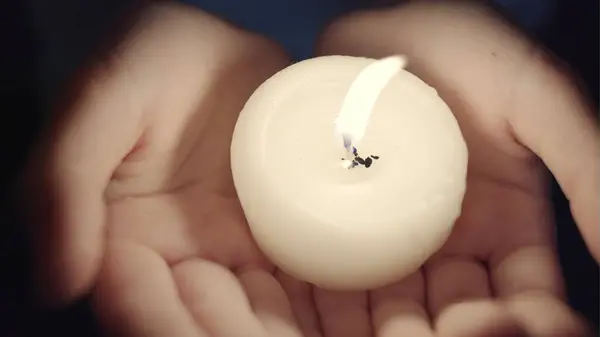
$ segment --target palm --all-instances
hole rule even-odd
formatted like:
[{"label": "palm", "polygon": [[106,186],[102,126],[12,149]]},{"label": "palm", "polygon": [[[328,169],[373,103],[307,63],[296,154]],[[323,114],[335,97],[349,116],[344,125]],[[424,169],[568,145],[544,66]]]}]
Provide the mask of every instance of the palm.
[{"label": "palm", "polygon": [[[396,53],[409,54],[409,70],[436,88],[456,115],[469,149],[467,188],[462,213],[448,241],[415,275],[387,289],[373,292],[371,298],[389,304],[380,306],[385,320],[379,322],[379,331],[393,336],[402,335],[482,336],[551,335],[579,336],[585,334],[578,318],[562,303],[562,287],[553,238],[553,229],[546,190],[546,173],[542,162],[520,142],[526,141],[535,145],[534,149],[550,157],[555,155],[543,141],[540,130],[543,113],[536,105],[553,92],[566,100],[557,87],[565,90],[566,85],[555,77],[555,70],[534,48],[482,6],[475,4],[417,3],[405,7],[350,16],[329,27],[320,44],[322,53],[378,57]],[[371,313],[377,317],[377,309],[371,302]],[[551,157],[554,164],[559,158]]]},{"label": "palm", "polygon": [[[228,268],[236,269],[250,265],[265,265],[250,237],[241,208],[237,199],[229,168],[229,142],[236,112],[226,109],[216,109],[212,111],[192,111],[191,121],[202,120],[186,126],[191,132],[202,133],[202,139],[199,143],[193,135],[183,134],[180,138],[192,140],[179,143],[174,156],[169,149],[167,156],[158,155],[147,161],[134,157],[152,157],[154,150],[152,143],[138,147],[117,169],[108,188],[111,199],[108,206],[109,218],[108,229],[109,239],[123,240],[145,246],[154,251],[170,265],[198,257],[207,258]],[[156,186],[138,183],[160,179],[161,184]],[[157,133],[161,132],[161,122],[157,120],[157,125],[152,126]],[[173,118],[174,110],[157,118]],[[167,163],[168,170],[162,165],[155,167],[154,162]],[[138,175],[126,175],[130,171],[143,172]],[[136,189],[143,188],[152,192],[146,193]],[[242,104],[237,104],[232,109],[240,108]]]},{"label": "palm", "polygon": [[[205,170],[205,165],[192,161],[181,167],[182,171],[195,172],[190,183],[177,186],[170,192],[157,192],[147,196],[124,198],[113,202],[109,205],[110,221],[108,225],[109,234],[105,262],[96,288],[95,297],[100,317],[113,334],[124,334],[129,336],[164,335],[191,336],[203,336],[201,332],[218,333],[228,326],[211,326],[210,313],[205,317],[197,305],[215,305],[216,301],[228,302],[219,295],[219,287],[223,286],[230,291],[239,287],[231,276],[233,272],[252,267],[267,267],[249,235],[244,218],[227,173],[212,173]],[[161,313],[161,319],[157,321],[140,313],[144,307]],[[216,153],[204,153],[195,146],[192,152],[202,158],[214,158]],[[212,299],[209,294],[214,292],[217,297]],[[215,314],[226,314],[217,310]],[[235,301],[230,305],[240,305]]]},{"label": "palm", "polygon": [[[282,274],[277,275],[290,299],[300,326],[310,336],[397,336],[404,335],[417,336],[448,335],[452,336],[515,335],[521,332],[520,319],[509,316],[511,310],[519,310],[520,303],[516,303],[513,308],[503,308],[499,300],[533,289],[559,295],[561,286],[554,259],[552,239],[542,167],[526,152],[510,154],[495,150],[489,143],[495,137],[502,137],[500,129],[494,134],[485,134],[478,128],[472,130],[468,119],[471,112],[455,109],[470,149],[470,162],[467,192],[462,213],[450,238],[441,250],[427,262],[423,268],[403,281],[373,291],[348,293],[321,290]],[[558,317],[554,318],[559,319],[553,327],[559,329],[573,329],[573,324]],[[543,283],[531,283],[531,274],[542,273],[546,279]],[[543,316],[528,317],[534,326],[547,319]],[[478,324],[465,324],[467,316]],[[315,302],[307,306],[306,296]]]},{"label": "palm", "polygon": [[[135,55],[141,61],[128,66],[126,73],[139,82],[127,83],[129,92],[126,99],[140,103],[130,108],[143,113],[136,121],[137,137],[112,175],[105,192],[107,212],[105,255],[93,295],[95,305],[101,321],[111,335],[144,336],[212,336],[238,329],[238,336],[251,336],[252,324],[233,325],[226,319],[232,312],[231,307],[250,310],[235,299],[235,290],[243,295],[242,287],[233,275],[254,267],[270,269],[251,238],[233,186],[229,165],[229,148],[232,131],[238,114],[247,98],[258,85],[286,63],[286,58],[265,40],[245,35],[202,13],[191,14],[167,7],[165,19],[150,22],[149,34],[141,37],[134,49],[126,51],[126,56]],[[147,57],[142,53],[160,48],[161,57]],[[169,30],[173,31],[176,41],[169,45],[164,43]],[[198,304],[214,307],[212,311],[199,308]],[[160,78],[162,81],[147,81],[147,78]]]},{"label": "palm", "polygon": [[[490,111],[466,111],[454,106],[470,150],[470,161],[467,190],[462,213],[451,236],[443,248],[430,259],[421,270],[401,281],[369,292],[338,292],[319,289],[282,273],[276,275],[287,294],[299,325],[307,336],[344,336],[348,337],[381,336],[487,336],[491,334],[502,336],[515,336],[526,331],[560,331],[567,335],[579,335],[581,331],[576,319],[564,313],[565,308],[558,304],[562,286],[555,258],[543,167],[529,152],[515,148],[513,152],[496,150],[505,144],[493,144],[495,139],[506,137],[501,129],[494,129],[491,120],[478,118],[481,124],[473,128],[470,118],[473,113],[485,117]],[[540,309],[543,304],[553,306],[552,310],[525,317],[519,316],[523,307]],[[544,295],[529,302],[528,291],[540,292]],[[550,327],[546,326],[549,313],[554,319]],[[536,282],[537,275],[543,275],[543,282]],[[513,301],[504,306],[506,300],[513,297]]]}]

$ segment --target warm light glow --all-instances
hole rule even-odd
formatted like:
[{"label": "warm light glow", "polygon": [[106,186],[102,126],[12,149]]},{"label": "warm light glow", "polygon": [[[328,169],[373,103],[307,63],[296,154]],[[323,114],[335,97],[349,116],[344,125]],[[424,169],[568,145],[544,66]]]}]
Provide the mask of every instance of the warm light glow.
[{"label": "warm light glow", "polygon": [[[391,79],[401,70],[405,68],[407,61],[406,56],[390,56],[374,62],[363,69],[352,83],[347,93],[335,123],[335,129],[351,159],[353,150],[364,136],[372,112],[379,96]],[[344,160],[341,165],[346,168],[351,168],[351,160]]]},{"label": "warm light glow", "polygon": [[363,137],[368,124],[369,119],[375,104],[380,94],[391,79],[401,70],[406,66],[407,61],[405,56],[392,56],[373,62],[362,70],[351,85],[347,93],[335,123],[337,133],[350,142],[355,146]]}]

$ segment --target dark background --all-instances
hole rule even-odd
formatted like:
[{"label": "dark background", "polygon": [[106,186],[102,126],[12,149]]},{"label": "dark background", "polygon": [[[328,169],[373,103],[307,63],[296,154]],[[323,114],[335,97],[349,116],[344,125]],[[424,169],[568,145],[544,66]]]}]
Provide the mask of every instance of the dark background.
[{"label": "dark background", "polygon": [[[73,307],[59,312],[49,312],[36,309],[30,295],[27,246],[22,226],[15,216],[14,203],[9,192],[29,150],[33,139],[46,119],[55,97],[66,79],[81,63],[118,20],[130,1],[108,0],[0,0],[0,140],[0,235],[0,337],[55,335],[66,336],[96,336],[92,320],[84,301]],[[517,24],[569,64],[580,77],[598,109],[599,15],[599,2],[591,0],[496,0],[495,6]],[[363,0],[186,0],[217,14],[222,15],[248,29],[259,31],[281,42],[298,59],[309,57],[314,37],[332,17],[361,6]],[[598,267],[588,254],[576,229],[564,196],[554,180],[552,183],[561,261],[567,281],[570,304],[588,318],[598,330],[599,278]]]}]

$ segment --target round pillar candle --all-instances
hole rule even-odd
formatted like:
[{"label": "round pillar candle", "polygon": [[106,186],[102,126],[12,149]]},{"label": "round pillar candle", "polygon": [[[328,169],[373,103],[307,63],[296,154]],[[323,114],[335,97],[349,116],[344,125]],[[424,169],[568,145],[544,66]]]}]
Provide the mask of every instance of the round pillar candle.
[{"label": "round pillar candle", "polygon": [[467,147],[453,113],[433,88],[403,68],[404,57],[391,57],[381,60],[344,56],[326,56],[295,63],[264,82],[252,95],[241,112],[234,131],[231,148],[231,161],[234,183],[252,235],[265,255],[281,270],[299,279],[327,289],[344,290],[368,290],[397,281],[418,269],[447,239],[460,212],[466,185]]}]

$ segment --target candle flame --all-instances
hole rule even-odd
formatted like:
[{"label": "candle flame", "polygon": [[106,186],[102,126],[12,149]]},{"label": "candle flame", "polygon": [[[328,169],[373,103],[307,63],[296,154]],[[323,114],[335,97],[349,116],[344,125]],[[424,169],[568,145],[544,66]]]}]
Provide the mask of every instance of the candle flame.
[{"label": "candle flame", "polygon": [[336,131],[342,138],[344,148],[351,154],[354,150],[358,142],[363,138],[372,112],[379,96],[391,79],[401,70],[405,68],[407,61],[406,56],[391,56],[375,61],[363,69],[352,83],[346,95],[338,116],[335,122]]}]

